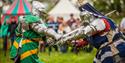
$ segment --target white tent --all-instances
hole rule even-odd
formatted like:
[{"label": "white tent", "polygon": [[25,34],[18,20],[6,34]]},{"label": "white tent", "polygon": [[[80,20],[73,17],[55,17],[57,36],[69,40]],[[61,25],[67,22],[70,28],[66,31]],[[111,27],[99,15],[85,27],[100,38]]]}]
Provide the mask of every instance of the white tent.
[{"label": "white tent", "polygon": [[66,21],[67,20],[70,18],[70,14],[73,13],[75,18],[80,18],[80,11],[71,4],[69,0],[60,0],[58,4],[57,2],[57,4],[49,13],[49,15],[56,17],[55,18],[59,16],[63,17]]},{"label": "white tent", "polygon": [[80,1],[76,0],[70,0],[72,4],[76,6],[77,7],[78,7],[87,3],[90,3],[92,6],[93,4],[92,0],[78,0]]}]

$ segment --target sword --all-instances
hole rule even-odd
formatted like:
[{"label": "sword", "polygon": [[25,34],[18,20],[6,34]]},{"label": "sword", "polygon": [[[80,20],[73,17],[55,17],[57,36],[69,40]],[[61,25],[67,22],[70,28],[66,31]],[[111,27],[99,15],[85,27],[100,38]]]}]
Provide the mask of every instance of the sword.
[{"label": "sword", "polygon": [[104,15],[106,16],[111,15],[113,13],[117,11],[115,10],[114,10],[106,14]]},{"label": "sword", "polygon": [[60,40],[55,43],[55,45],[62,44],[63,44],[70,40],[74,39],[85,38],[86,34],[85,36],[82,29],[85,27],[83,26],[80,27],[68,33],[63,35],[60,39]]}]

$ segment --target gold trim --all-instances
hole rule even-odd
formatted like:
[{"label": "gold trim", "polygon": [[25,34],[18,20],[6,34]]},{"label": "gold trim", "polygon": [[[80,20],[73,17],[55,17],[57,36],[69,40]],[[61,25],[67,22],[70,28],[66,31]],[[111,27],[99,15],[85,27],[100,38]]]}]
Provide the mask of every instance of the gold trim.
[{"label": "gold trim", "polygon": [[26,39],[22,41],[22,45],[24,45],[24,44],[32,42],[31,40]]},{"label": "gold trim", "polygon": [[19,45],[15,40],[13,44],[18,50]]},{"label": "gold trim", "polygon": [[35,50],[31,50],[26,52],[22,54],[21,55],[21,60],[23,60],[25,58],[34,54],[37,54],[38,50],[39,49],[33,49]]},{"label": "gold trim", "polygon": [[[30,40],[26,39],[22,41],[22,45],[27,44],[25,43],[33,42]],[[18,49],[19,45],[17,42],[18,41],[14,41],[13,45]]]}]

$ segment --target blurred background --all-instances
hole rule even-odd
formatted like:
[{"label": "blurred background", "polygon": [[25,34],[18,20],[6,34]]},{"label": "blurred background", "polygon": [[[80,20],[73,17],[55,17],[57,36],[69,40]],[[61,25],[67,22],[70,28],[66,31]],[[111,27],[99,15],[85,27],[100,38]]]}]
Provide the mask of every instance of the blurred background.
[{"label": "blurred background", "polygon": [[[83,4],[87,2],[89,2],[91,4],[98,10],[104,14],[105,14],[111,11],[115,10],[117,11],[109,16],[113,19],[114,19],[116,20],[114,21],[119,22],[121,18],[125,16],[125,0],[69,0],[74,6],[78,7],[78,6]],[[59,1],[60,0],[36,0],[39,1],[44,2],[47,8],[48,13]],[[5,1],[13,2],[13,0],[2,0]],[[0,9],[0,11],[2,11],[2,9]],[[118,19],[115,19],[116,17]],[[31,1],[33,0],[28,0]],[[0,4],[1,6],[1,2]],[[1,12],[0,13],[1,15]]]},{"label": "blurred background", "polygon": [[[95,50],[92,46],[85,43],[82,43],[82,45],[78,45],[83,41],[81,39],[79,40],[72,41],[72,42],[71,46],[67,46],[67,44],[65,44],[62,46],[53,46],[51,47],[44,44],[45,43],[41,41],[40,44],[40,49],[39,49],[40,51],[39,56],[41,61],[42,61],[46,63],[92,63],[96,52],[96,48]],[[114,20],[118,26],[122,19],[123,18],[125,17],[125,0],[68,0],[74,7],[78,9],[79,7],[80,6],[88,2],[89,3],[92,5],[99,11],[103,14],[105,15],[106,14],[110,12],[114,11],[116,11],[112,13],[107,16]],[[10,60],[9,54],[9,50],[11,45],[11,40],[9,39],[5,44],[4,41],[0,36],[0,63],[12,63],[14,62]],[[70,31],[76,27],[79,27],[80,22],[78,21],[83,21],[82,18],[84,17],[80,16],[81,20],[80,19],[76,19],[76,20],[75,24],[71,25],[70,26],[71,22],[67,23],[67,25],[65,25],[66,23],[65,21],[62,16],[61,17],[59,16],[60,17],[56,20],[59,24],[60,23],[62,24],[58,25],[58,27],[59,33],[63,33],[64,30],[64,34],[65,33]],[[47,13],[51,12],[55,7],[61,0],[36,0],[41,2],[45,5]],[[6,8],[7,8],[12,4],[14,0],[0,0],[0,15],[5,12]],[[42,17],[45,21],[46,22],[50,25],[50,27],[54,28],[55,30],[56,31],[57,31],[56,24],[58,23],[53,23],[54,25],[54,26],[50,23],[54,21],[54,18],[56,17],[45,15],[46,16]],[[71,14],[70,12],[68,16],[72,16],[70,14]],[[70,20],[71,20],[70,17],[68,18],[70,22]],[[30,2],[33,0],[27,0]],[[6,6],[7,7],[3,9],[4,6]],[[76,46],[77,41],[78,43]],[[71,29],[71,30],[69,29],[70,27]],[[68,25],[69,27],[66,26]],[[62,28],[67,28],[65,29]],[[61,12],[63,12],[62,10]],[[1,20],[1,16],[0,18]],[[67,30],[68,28],[68,31]],[[85,46],[86,45],[88,46]]]}]

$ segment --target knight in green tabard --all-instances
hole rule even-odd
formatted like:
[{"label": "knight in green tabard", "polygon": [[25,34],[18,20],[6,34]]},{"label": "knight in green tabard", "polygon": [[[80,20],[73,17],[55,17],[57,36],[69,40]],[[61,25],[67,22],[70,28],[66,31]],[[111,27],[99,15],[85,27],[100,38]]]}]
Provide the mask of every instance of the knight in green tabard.
[{"label": "knight in green tabard", "polygon": [[[13,59],[15,63],[43,63],[39,61],[38,58],[38,51],[39,41],[43,39],[40,38],[45,35],[46,35],[53,38],[57,40],[60,39],[61,35],[58,34],[52,29],[47,28],[47,25],[43,23],[42,19],[38,18],[40,17],[35,15],[35,17],[33,13],[32,15],[20,16],[20,22],[16,30],[16,33],[17,37],[12,46],[11,45],[10,55],[11,59]],[[39,10],[38,7],[37,9]]]}]

